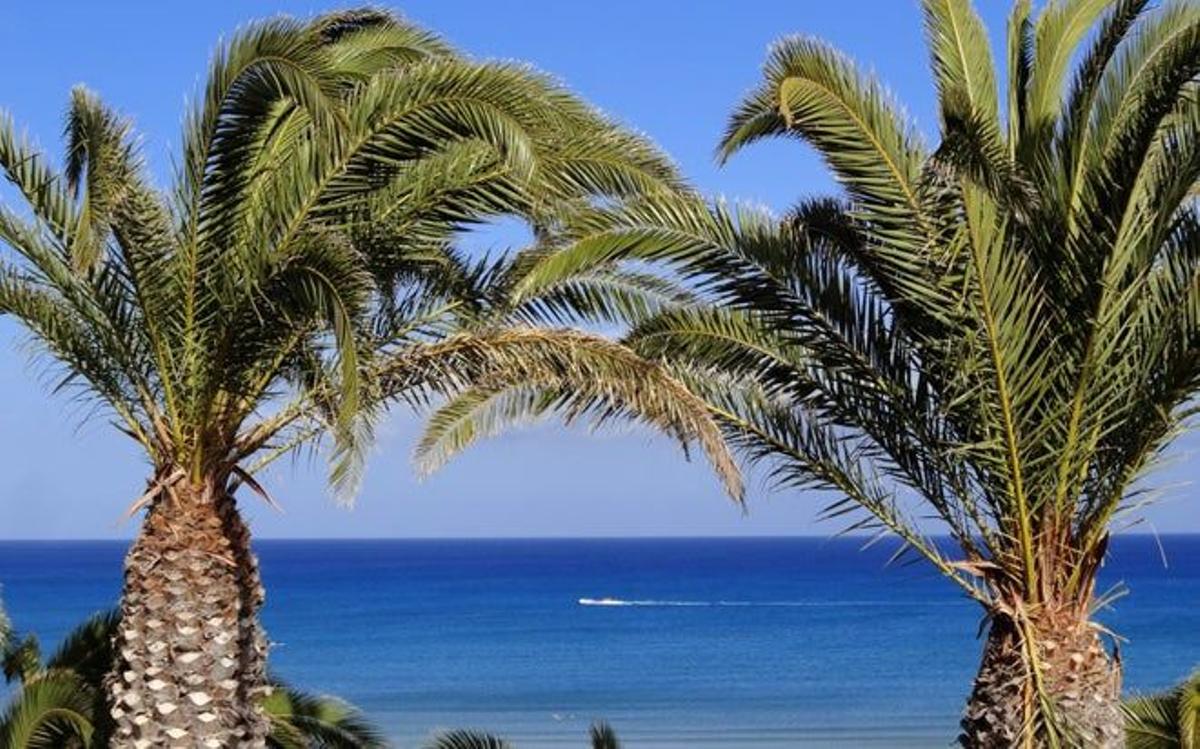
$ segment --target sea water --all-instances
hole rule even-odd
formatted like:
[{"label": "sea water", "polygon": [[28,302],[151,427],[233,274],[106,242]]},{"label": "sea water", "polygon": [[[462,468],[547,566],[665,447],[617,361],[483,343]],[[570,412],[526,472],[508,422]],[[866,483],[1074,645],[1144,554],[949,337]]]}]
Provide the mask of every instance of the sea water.
[{"label": "sea water", "polygon": [[[892,549],[882,545],[863,550],[861,540],[809,538],[735,539],[452,540],[262,541],[256,545],[269,594],[264,617],[271,643],[271,669],[276,675],[305,690],[339,695],[360,707],[403,747],[419,747],[437,730],[456,727],[484,728],[510,738],[518,747],[585,747],[588,723],[602,717],[613,724],[629,749],[678,747],[767,748],[805,746],[939,747],[951,745],[979,655],[980,610],[924,564],[886,564]],[[1200,664],[1200,536],[1124,536],[1114,540],[1100,591],[1122,585],[1130,591],[1099,616],[1119,636],[1130,690],[1162,689]],[[112,542],[0,542],[0,582],[11,618],[20,630],[37,632],[47,650],[74,624],[115,602],[124,544]]]}]

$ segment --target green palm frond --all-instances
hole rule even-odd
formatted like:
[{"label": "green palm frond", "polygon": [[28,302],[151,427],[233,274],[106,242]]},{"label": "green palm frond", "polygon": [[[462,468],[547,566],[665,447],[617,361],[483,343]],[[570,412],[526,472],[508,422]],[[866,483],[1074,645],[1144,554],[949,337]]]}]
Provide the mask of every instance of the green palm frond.
[{"label": "green palm frond", "polygon": [[89,683],[99,684],[110,670],[113,658],[112,637],[119,623],[119,613],[114,610],[98,613],[70,632],[48,658],[46,668],[52,670],[71,670]]},{"label": "green palm frond", "polygon": [[969,0],[925,0],[924,11],[927,37],[932,56],[932,66],[940,100],[944,108],[955,107],[962,114],[980,117],[986,126],[999,130],[996,78],[990,46],[985,27]]},{"label": "green palm frond", "polygon": [[463,730],[456,730],[441,734],[427,745],[425,749],[513,749],[512,745],[506,741],[496,736],[479,731]]},{"label": "green palm frond", "polygon": [[737,107],[720,145],[723,159],[754,142],[770,136],[795,136],[814,144],[856,203],[875,212],[872,230],[907,248],[919,247],[928,228],[920,195],[919,181],[925,149],[912,125],[899,111],[879,82],[860,73],[849,59],[819,40],[794,36],[776,43],[764,67],[764,82]]},{"label": "green palm frond", "polygon": [[552,409],[557,399],[556,394],[544,388],[514,386],[510,387],[488,388],[479,386],[465,389],[438,407],[428,418],[414,453],[417,468],[424,473],[431,473],[477,442],[519,425],[535,421]]},{"label": "green palm frond", "polygon": [[[662,367],[616,342],[578,331],[515,327],[454,336],[425,346],[411,348],[384,362],[377,376],[381,392],[405,394],[409,399],[471,391],[468,401],[451,401],[449,410],[438,413],[419,459],[435,466],[460,447],[464,447],[480,432],[492,432],[508,415],[519,421],[531,416],[531,409],[508,396],[507,407],[479,410],[479,394],[514,390],[539,393],[533,400],[547,405],[532,411],[555,411],[569,420],[590,416],[602,423],[617,418],[644,422],[684,443],[697,442],[732,496],[740,501],[742,493],[741,475],[706,404]],[[464,408],[473,424],[468,439],[460,429]]]},{"label": "green palm frond", "polygon": [[16,749],[57,749],[61,747],[72,747],[83,749],[90,747],[94,731],[92,717],[98,704],[97,690],[77,675],[67,671],[52,671],[37,679],[23,685],[20,693],[0,718],[0,739],[5,747]]},{"label": "green palm frond", "polygon": [[18,641],[8,642],[3,651],[3,672],[7,683],[26,682],[36,678],[43,669],[40,642],[34,635],[29,635]]},{"label": "green palm frond", "polygon": [[1150,0],[1120,0],[1106,18],[1080,65],[1071,87],[1060,130],[1058,147],[1067,168],[1066,186],[1072,211],[1077,207],[1077,194],[1078,178],[1096,144],[1091,140],[1096,130],[1089,126],[1104,78],[1115,56],[1122,52],[1123,42],[1133,26],[1149,10]]},{"label": "green palm frond", "polygon": [[621,749],[621,744],[613,728],[608,724],[604,722],[597,722],[590,727],[590,734],[592,749]]},{"label": "green palm frond", "polygon": [[346,703],[331,697],[315,697],[281,685],[276,685],[263,704],[271,725],[268,746],[278,749],[382,749],[389,745],[383,735],[354,708]]},{"label": "green palm frond", "polygon": [[1069,66],[1075,58],[1077,48],[1095,27],[1098,20],[1112,5],[1111,0],[1055,0],[1041,10],[1033,26],[1034,54],[1030,70],[1025,109],[1027,120],[1026,137],[1042,137],[1041,132],[1048,125],[1053,125],[1059,118]]},{"label": "green palm frond", "polygon": [[131,141],[131,124],[103,105],[95,95],[80,86],[73,90],[64,128],[67,154],[64,175],[68,189],[78,201],[79,213],[70,245],[73,265],[78,269],[90,269],[97,263],[106,249],[105,243],[123,203],[129,200],[128,192],[147,189],[139,181],[142,168],[135,146]]},{"label": "green palm frond", "polygon": [[1200,745],[1200,677],[1193,676],[1175,688],[1163,693],[1132,698],[1124,703],[1126,726],[1126,744],[1129,749],[1194,749]]},{"label": "green palm frond", "polygon": [[682,284],[651,273],[639,272],[630,268],[598,267],[587,271],[574,273],[535,290],[526,287],[519,302],[507,315],[519,322],[561,324],[584,323],[619,323],[634,325],[660,312],[693,306],[699,302],[696,294]]},{"label": "green palm frond", "polygon": [[377,8],[361,8],[336,11],[319,16],[311,23],[312,29],[329,48],[339,70],[345,73],[354,73],[364,79],[390,68],[396,68],[433,57],[449,57],[455,54],[454,50],[436,34],[409,22],[385,10]]},{"label": "green palm frond", "polygon": [[33,213],[60,245],[68,243],[75,227],[77,213],[64,178],[53,170],[45,157],[26,139],[18,135],[10,115],[6,113],[0,113],[0,167],[6,180],[14,186],[24,198]]}]

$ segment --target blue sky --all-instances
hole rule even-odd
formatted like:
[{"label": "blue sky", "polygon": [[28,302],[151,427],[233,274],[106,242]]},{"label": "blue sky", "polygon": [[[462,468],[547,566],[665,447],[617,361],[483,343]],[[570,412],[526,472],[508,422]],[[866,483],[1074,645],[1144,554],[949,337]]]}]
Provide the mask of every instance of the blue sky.
[{"label": "blue sky", "polygon": [[[391,6],[478,57],[524,60],[555,75],[603,109],[658,141],[704,192],[783,208],[805,194],[828,192],[833,187],[817,158],[794,142],[759,146],[719,170],[711,155],[726,116],[740,95],[754,83],[769,42],[785,34],[806,33],[829,39],[883,77],[927,133],[936,123],[916,0],[757,0],[753,2],[658,0],[476,2],[469,0],[423,0]],[[336,508],[326,497],[320,462],[282,463],[268,474],[266,482],[287,511],[282,516],[248,502],[255,530],[264,537],[704,535],[832,533],[837,526],[813,522],[821,498],[794,492],[772,495],[755,488],[747,515],[730,505],[702,463],[685,463],[674,446],[637,430],[592,435],[549,425],[511,434],[482,445],[423,483],[415,479],[409,460],[417,423],[401,415],[385,426],[371,463],[366,484],[354,511]],[[69,87],[83,82],[136,121],[149,159],[159,177],[167,175],[186,99],[198,88],[216,40],[249,20],[279,13],[307,16],[338,5],[274,0],[202,3],[57,1],[13,3],[0,34],[0,106],[55,156]],[[70,401],[47,395],[45,366],[27,362],[18,330],[0,320],[0,457],[0,538],[128,537],[133,527],[117,523],[124,507],[144,489],[144,462],[126,439]],[[1159,531],[1200,531],[1200,516],[1190,498],[1186,460],[1159,476],[1170,487],[1147,517]],[[1003,31],[1007,2],[980,1],[994,34]]]}]

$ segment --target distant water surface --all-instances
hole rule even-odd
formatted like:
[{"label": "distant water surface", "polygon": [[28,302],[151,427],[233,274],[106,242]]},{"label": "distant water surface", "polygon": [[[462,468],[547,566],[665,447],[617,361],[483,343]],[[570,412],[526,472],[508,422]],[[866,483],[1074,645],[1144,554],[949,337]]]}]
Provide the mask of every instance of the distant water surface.
[{"label": "distant water surface", "polygon": [[[265,620],[273,643],[272,670],[305,689],[341,695],[363,708],[404,747],[416,747],[439,728],[467,726],[496,730],[524,747],[583,747],[589,722],[602,716],[614,724],[629,749],[694,747],[770,749],[801,746],[948,747],[979,656],[979,610],[923,565],[884,567],[891,550],[879,547],[861,551],[855,539],[769,539],[482,540],[454,541],[261,541],[257,545],[269,594]],[[1101,587],[1123,582],[1131,591],[1101,618],[1122,636],[1127,686],[1139,690],[1158,689],[1187,674],[1200,660],[1200,536],[1163,536],[1167,568],[1152,537],[1130,536],[1115,540]],[[124,545],[110,542],[0,542],[0,581],[11,617],[20,629],[36,631],[48,649],[74,624],[117,599]]]}]

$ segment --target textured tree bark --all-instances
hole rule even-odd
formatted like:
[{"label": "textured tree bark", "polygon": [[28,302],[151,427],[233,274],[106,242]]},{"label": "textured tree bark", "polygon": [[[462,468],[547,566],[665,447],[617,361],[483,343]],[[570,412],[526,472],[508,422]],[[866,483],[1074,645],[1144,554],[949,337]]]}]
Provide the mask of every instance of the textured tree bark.
[{"label": "textured tree bark", "polygon": [[[1035,648],[1041,666],[1044,688],[1054,706],[1055,723],[1065,746],[1101,749],[1122,749],[1124,745],[1124,726],[1120,703],[1121,673],[1119,658],[1106,650],[1093,623],[1073,617],[1067,621],[1057,618],[1057,627],[1047,623],[1039,626]],[[960,743],[967,749],[997,749],[1030,746],[1041,748],[1047,744],[1038,736],[1027,745],[1023,732],[1028,710],[1038,708],[1024,640],[1009,618],[997,617],[991,624],[980,668],[961,723]]]},{"label": "textured tree bark", "polygon": [[126,559],[121,622],[114,644],[116,662],[106,684],[114,727],[112,746],[139,749],[154,747],[264,748],[268,724],[259,704],[267,688],[265,677],[266,644],[258,616],[264,597],[256,560],[249,547],[249,533],[230,496],[178,483],[154,502]]}]

